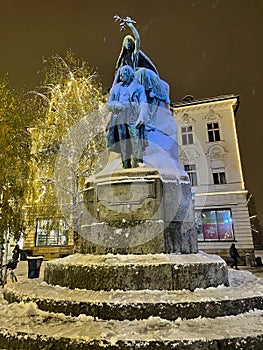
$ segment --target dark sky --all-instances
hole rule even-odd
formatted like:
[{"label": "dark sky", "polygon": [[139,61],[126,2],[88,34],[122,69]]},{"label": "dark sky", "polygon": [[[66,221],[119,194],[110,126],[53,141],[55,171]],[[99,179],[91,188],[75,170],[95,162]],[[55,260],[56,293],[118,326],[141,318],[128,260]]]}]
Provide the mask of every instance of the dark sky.
[{"label": "dark sky", "polygon": [[10,81],[14,87],[23,86],[30,89],[39,83],[38,72],[42,65],[42,59],[56,53],[63,56],[69,48],[78,56],[85,58],[91,66],[96,66],[106,88],[112,83],[115,63],[119,53],[123,36],[129,32],[120,33],[118,26],[112,19],[115,14],[133,17],[137,22],[137,27],[141,36],[141,48],[150,57],[157,67],[162,78],[171,84],[171,102],[179,101],[187,94],[191,94],[197,98],[211,97],[229,93],[240,94],[241,102],[237,118],[237,127],[246,187],[254,196],[261,219],[263,221],[263,119],[261,104],[263,92],[262,66],[263,62],[263,0],[258,0],[132,0],[0,0],[0,46],[1,50],[0,67],[0,75],[8,72]]}]

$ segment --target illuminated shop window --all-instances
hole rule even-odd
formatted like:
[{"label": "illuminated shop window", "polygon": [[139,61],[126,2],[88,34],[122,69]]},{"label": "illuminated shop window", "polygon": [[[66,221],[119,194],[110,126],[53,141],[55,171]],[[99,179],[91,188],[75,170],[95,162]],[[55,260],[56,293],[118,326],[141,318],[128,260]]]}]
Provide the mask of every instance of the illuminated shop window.
[{"label": "illuminated shop window", "polygon": [[182,141],[182,145],[194,144],[193,143],[193,133],[192,126],[183,126],[185,127],[181,127]]},{"label": "illuminated shop window", "polygon": [[67,245],[68,243],[68,227],[65,221],[66,220],[61,219],[55,220],[41,219],[37,219],[36,230],[36,246],[56,246]]},{"label": "illuminated shop window", "polygon": [[187,173],[189,177],[190,180],[191,186],[197,186],[197,178],[196,165],[194,164],[186,164],[185,166],[184,164],[184,169]]},{"label": "illuminated shop window", "polygon": [[229,209],[220,209],[216,210],[214,209],[212,210],[208,210],[196,211],[196,227],[199,241],[234,241],[234,234],[233,230],[231,210]]},{"label": "illuminated shop window", "polygon": [[208,123],[207,125],[208,137],[208,141],[211,142],[220,141],[220,136],[219,123],[215,122],[216,123]]}]

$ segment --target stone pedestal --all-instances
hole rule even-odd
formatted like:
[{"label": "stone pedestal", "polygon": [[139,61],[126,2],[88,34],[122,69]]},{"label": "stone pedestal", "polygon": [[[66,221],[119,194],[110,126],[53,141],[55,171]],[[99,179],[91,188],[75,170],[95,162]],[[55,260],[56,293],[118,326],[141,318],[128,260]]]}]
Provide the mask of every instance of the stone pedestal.
[{"label": "stone pedestal", "polygon": [[87,255],[76,254],[62,259],[58,259],[48,263],[45,272],[45,280],[48,284],[59,285],[64,287],[84,289],[97,291],[104,290],[104,291],[117,290],[129,291],[134,290],[178,290],[187,289],[192,291],[198,288],[216,287],[219,285],[228,285],[228,274],[227,267],[224,261],[218,256],[201,253],[195,254],[136,254],[117,255],[111,254],[102,255],[86,254]]},{"label": "stone pedestal", "polygon": [[197,253],[197,237],[194,225],[194,210],[192,200],[191,188],[188,179],[184,177],[174,177],[166,178],[160,175],[157,169],[151,168],[136,168],[134,169],[125,169],[99,174],[87,181],[84,197],[86,208],[89,214],[82,226],[81,235],[81,253],[105,254],[110,253],[132,254],[166,253]]}]

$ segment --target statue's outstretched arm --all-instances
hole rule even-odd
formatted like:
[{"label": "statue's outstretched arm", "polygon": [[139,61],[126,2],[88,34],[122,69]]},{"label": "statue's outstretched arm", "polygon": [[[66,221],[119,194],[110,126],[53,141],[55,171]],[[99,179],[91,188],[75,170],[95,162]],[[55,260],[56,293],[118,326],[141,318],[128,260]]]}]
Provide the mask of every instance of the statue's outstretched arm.
[{"label": "statue's outstretched arm", "polygon": [[139,54],[140,48],[140,36],[138,32],[133,23],[135,23],[130,17],[126,17],[125,21],[127,25],[131,30],[134,36],[135,42],[135,48],[134,52],[137,56]]},{"label": "statue's outstretched arm", "polygon": [[140,37],[138,32],[134,25],[136,22],[129,17],[123,18],[117,15],[115,15],[114,18],[114,20],[120,24],[120,29],[121,31],[125,30],[126,25],[129,26],[134,36],[135,44],[135,53],[138,54],[140,49]]}]

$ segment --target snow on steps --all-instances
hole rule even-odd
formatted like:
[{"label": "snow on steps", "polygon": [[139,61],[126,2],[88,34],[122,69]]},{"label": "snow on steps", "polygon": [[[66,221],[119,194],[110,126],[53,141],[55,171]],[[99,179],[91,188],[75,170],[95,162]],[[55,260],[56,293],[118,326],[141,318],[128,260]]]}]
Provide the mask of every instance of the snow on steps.
[{"label": "snow on steps", "polygon": [[249,287],[245,284],[234,287],[227,287],[221,286],[216,288],[198,289],[193,292],[187,290],[177,291],[142,290],[140,291],[96,291],[77,289],[72,290],[65,287],[56,286],[52,286],[38,280],[28,280],[15,284],[9,284],[4,291],[4,298],[10,302],[35,302],[41,310],[53,312],[60,312],[66,315],[77,316],[81,314],[107,320],[111,319],[124,320],[144,319],[153,316],[169,320],[174,320],[179,317],[188,319],[199,317],[214,317],[233,315],[255,309],[263,309],[263,285],[262,280],[255,279],[253,283],[251,282]]},{"label": "snow on steps", "polygon": [[215,349],[256,349],[261,350],[263,342],[263,311],[256,311],[235,316],[221,317],[213,319],[205,318],[198,318],[191,320],[178,319],[174,321],[165,320],[158,317],[150,317],[146,320],[122,321],[112,320],[108,321],[102,320],[96,320],[83,314],[76,317],[66,316],[62,314],[56,314],[42,311],[37,308],[36,303],[30,303],[15,303],[2,307],[0,311],[1,326],[0,331],[0,347],[10,350],[30,349],[35,350],[41,349],[64,350],[86,349],[93,350],[122,350],[141,349],[145,350],[200,349],[210,350]]},{"label": "snow on steps", "polygon": [[[262,307],[263,289],[262,281],[246,271],[237,271],[229,270],[230,287],[220,286],[216,288],[200,289],[193,292],[187,291],[128,291],[94,292],[90,294],[82,290],[70,290],[66,288],[49,286],[40,279],[32,280],[7,286],[4,295],[29,301],[9,304],[4,300],[0,300],[0,348],[11,350],[36,350],[41,349],[66,350],[84,349],[91,350],[130,350],[134,349],[153,350],[191,349],[198,350],[240,349],[247,350],[262,350],[263,342],[263,310],[256,310],[245,312],[246,307],[242,309],[242,305],[246,305],[249,300],[258,300],[252,308]],[[179,303],[195,304],[199,302],[204,303],[201,308],[206,309],[206,303],[212,303],[221,309],[225,302],[234,302],[238,299],[242,299],[234,315],[221,317],[198,317],[190,319],[174,316],[172,321],[159,316],[147,316],[143,319],[125,319],[119,320],[115,319],[107,320],[97,318],[83,314],[85,309],[80,308],[76,314],[80,313],[77,317],[40,310],[34,300],[45,301],[63,301],[66,305],[72,303],[72,309],[82,302],[93,302],[97,305],[108,305],[117,308],[121,305],[125,307],[133,303],[138,305],[145,303],[175,306]],[[113,309],[109,309],[110,317],[114,314]]]}]

